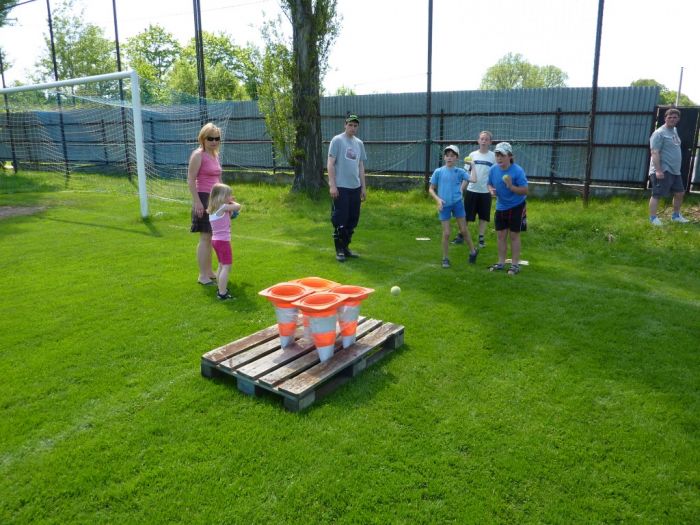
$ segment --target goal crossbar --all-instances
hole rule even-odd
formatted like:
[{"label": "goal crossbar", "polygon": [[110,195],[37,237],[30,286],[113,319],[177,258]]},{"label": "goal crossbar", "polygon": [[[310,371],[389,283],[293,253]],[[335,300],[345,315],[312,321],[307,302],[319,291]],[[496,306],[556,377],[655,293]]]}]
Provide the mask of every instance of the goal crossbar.
[{"label": "goal crossbar", "polygon": [[141,216],[145,218],[149,216],[146,184],[145,161],[144,151],[141,100],[138,74],[132,70],[131,71],[117,72],[39,84],[0,88],[0,94],[5,95],[22,92],[55,88],[102,81],[118,80],[129,78],[131,83],[131,103],[133,120],[135,151]]}]

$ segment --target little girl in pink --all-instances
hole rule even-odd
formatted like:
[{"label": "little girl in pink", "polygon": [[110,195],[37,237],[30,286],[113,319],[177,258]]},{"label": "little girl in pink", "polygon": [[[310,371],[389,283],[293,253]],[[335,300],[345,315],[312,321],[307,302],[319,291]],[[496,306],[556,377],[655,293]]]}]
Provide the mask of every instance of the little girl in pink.
[{"label": "little girl in pink", "polygon": [[217,183],[212,188],[207,211],[212,230],[212,246],[217,256],[219,264],[216,274],[216,278],[218,286],[217,297],[221,300],[233,299],[228,289],[228,279],[232,264],[231,231],[231,219],[236,217],[241,209],[241,205],[234,200],[231,188],[227,184]]}]

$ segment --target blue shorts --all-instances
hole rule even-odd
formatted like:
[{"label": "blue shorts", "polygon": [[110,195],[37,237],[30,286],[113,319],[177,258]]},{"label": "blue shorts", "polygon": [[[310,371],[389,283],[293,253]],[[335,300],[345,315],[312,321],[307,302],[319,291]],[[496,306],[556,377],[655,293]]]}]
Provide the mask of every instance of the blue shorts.
[{"label": "blue shorts", "polygon": [[449,205],[444,204],[442,210],[438,212],[439,217],[441,221],[449,221],[452,216],[453,216],[457,219],[466,217],[466,214],[464,204],[462,200],[461,200]]}]

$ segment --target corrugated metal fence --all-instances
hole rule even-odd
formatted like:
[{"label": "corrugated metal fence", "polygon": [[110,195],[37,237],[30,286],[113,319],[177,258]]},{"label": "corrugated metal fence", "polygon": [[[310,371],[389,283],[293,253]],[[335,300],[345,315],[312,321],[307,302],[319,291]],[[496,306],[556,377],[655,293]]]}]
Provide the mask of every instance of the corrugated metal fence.
[{"label": "corrugated metal fence", "polygon": [[[361,121],[359,136],[366,143],[368,172],[413,175],[423,175],[427,157],[431,170],[440,165],[443,145],[458,144],[467,153],[476,147],[477,134],[486,128],[494,134],[494,142],[508,141],[513,144],[516,158],[533,180],[580,182],[584,178],[591,88],[558,88],[498,91],[437,92],[432,94],[432,124],[430,139],[426,137],[426,93],[389,94],[325,97],[321,103],[323,141],[327,142],[336,134],[342,132],[345,116],[350,113],[359,114]],[[655,111],[658,89],[646,87],[599,88],[594,144],[592,183],[621,184],[641,187],[645,184],[648,162],[648,138],[655,125]],[[208,102],[205,117],[223,127],[222,163],[230,170],[251,169],[277,170],[288,167],[286,160],[275,154],[256,102]],[[154,170],[165,176],[182,176],[201,124],[201,105],[148,107],[143,112],[146,155]],[[123,142],[123,121],[131,118],[117,107],[107,107],[95,118],[95,112],[79,109],[63,109],[63,123],[69,163],[78,162],[95,168],[129,162]],[[33,126],[41,125],[44,130],[42,140],[22,143],[17,137],[27,136],[26,130],[18,129],[13,116],[1,130],[0,157],[11,159],[10,128],[18,162],[55,162],[62,136],[57,112],[33,112]]]}]

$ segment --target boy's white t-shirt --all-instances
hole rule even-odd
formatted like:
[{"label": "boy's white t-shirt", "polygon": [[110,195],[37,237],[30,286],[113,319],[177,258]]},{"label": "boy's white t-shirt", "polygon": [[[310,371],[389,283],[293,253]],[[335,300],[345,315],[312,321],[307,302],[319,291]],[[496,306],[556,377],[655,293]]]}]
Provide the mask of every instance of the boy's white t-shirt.
[{"label": "boy's white t-shirt", "polygon": [[492,165],[496,163],[495,153],[493,151],[489,151],[486,153],[481,153],[478,149],[470,154],[471,157],[475,164],[477,182],[475,183],[470,182],[467,187],[467,191],[478,193],[489,193],[487,186],[489,171]]}]

